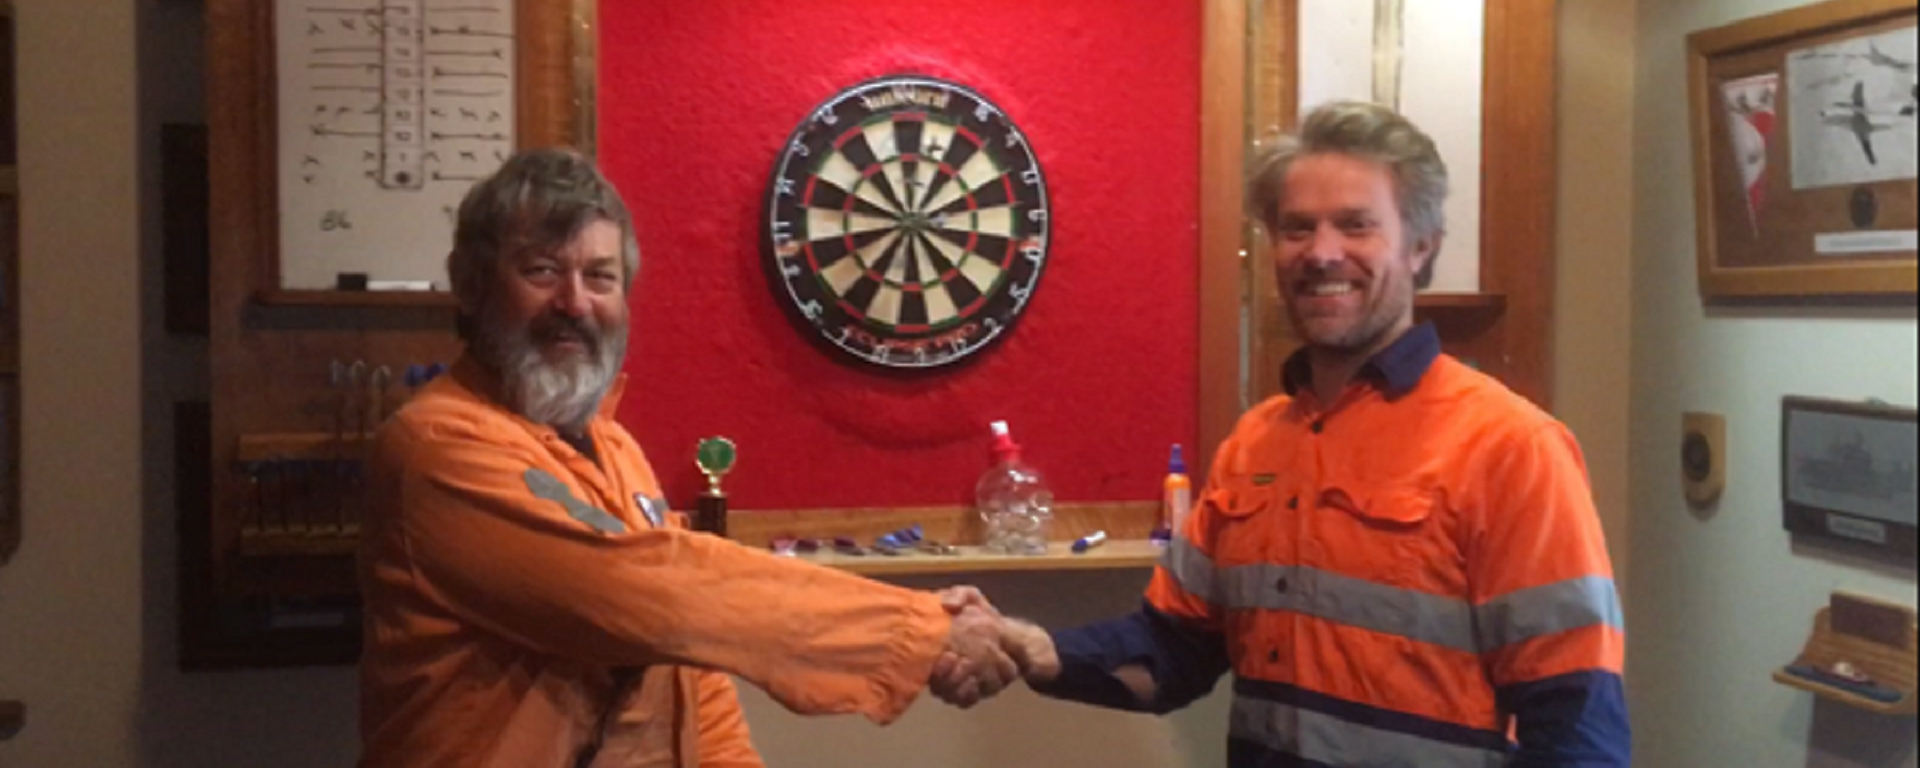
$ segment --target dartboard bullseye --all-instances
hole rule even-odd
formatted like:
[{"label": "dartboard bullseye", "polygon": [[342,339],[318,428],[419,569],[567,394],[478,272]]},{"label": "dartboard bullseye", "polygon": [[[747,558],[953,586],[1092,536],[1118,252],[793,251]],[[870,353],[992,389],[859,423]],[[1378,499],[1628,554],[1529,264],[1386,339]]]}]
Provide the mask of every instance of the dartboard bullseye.
[{"label": "dartboard bullseye", "polygon": [[768,190],[763,245],[769,278],[796,321],[857,360],[888,367],[931,368],[958,362],[1006,336],[1030,302],[1049,253],[1049,211],[1044,177],[1027,139],[1000,109],[964,86],[925,77],[888,77],[856,85],[828,100],[807,117],[782,149]]}]

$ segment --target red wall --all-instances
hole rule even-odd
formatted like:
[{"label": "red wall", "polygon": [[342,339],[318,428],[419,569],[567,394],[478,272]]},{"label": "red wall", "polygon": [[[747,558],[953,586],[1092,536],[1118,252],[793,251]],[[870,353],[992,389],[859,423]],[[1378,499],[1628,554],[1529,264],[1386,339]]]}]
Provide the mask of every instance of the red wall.
[{"label": "red wall", "polygon": [[[618,414],[644,445],[674,500],[688,504],[700,486],[691,458],[698,437],[723,433],[739,445],[740,467],[727,481],[735,510],[965,503],[987,459],[988,421],[1004,418],[1062,501],[1156,499],[1169,442],[1191,443],[1196,433],[1196,288],[1200,3],[1168,0],[791,0],[605,1],[601,5],[600,155],[636,213],[643,267],[632,299],[635,319],[628,395]],[[847,86],[878,75],[933,74],[971,87],[999,105],[1029,137],[1049,182],[1053,249],[1034,298],[1008,338],[950,372],[902,377],[833,360],[794,330],[762,274],[759,219],[777,151],[814,107]]]}]

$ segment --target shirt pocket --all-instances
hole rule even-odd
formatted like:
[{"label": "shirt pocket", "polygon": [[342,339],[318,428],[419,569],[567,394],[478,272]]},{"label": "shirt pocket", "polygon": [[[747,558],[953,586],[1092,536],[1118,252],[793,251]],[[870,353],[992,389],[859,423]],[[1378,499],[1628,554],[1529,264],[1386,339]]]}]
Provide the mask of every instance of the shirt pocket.
[{"label": "shirt pocket", "polygon": [[1272,482],[1260,483],[1250,477],[1225,479],[1203,493],[1202,503],[1210,507],[1216,517],[1229,520],[1244,519],[1266,509],[1272,501],[1274,493]]},{"label": "shirt pocket", "polygon": [[1404,588],[1425,588],[1423,576],[1433,567],[1434,552],[1430,540],[1438,531],[1436,493],[1418,488],[1351,489],[1334,487],[1322,491],[1314,520],[1314,559],[1324,561],[1324,567],[1343,576]]},{"label": "shirt pocket", "polygon": [[1275,523],[1277,489],[1271,478],[1250,475],[1223,479],[1207,489],[1200,499],[1206,513],[1198,523],[1200,540],[1217,565],[1242,565],[1268,561],[1277,543],[1272,538],[1286,527]]}]

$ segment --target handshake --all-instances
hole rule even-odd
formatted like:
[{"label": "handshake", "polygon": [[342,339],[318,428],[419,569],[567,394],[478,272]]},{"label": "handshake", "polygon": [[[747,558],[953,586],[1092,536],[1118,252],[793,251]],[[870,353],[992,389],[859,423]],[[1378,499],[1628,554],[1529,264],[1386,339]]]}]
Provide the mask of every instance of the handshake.
[{"label": "handshake", "polygon": [[1003,617],[976,587],[952,587],[939,593],[944,606],[953,618],[946,646],[930,677],[929,688],[940,701],[965,709],[996,695],[1019,678],[1031,684],[1048,682],[1058,676],[1060,664],[1052,638],[1046,630],[1029,622]]}]

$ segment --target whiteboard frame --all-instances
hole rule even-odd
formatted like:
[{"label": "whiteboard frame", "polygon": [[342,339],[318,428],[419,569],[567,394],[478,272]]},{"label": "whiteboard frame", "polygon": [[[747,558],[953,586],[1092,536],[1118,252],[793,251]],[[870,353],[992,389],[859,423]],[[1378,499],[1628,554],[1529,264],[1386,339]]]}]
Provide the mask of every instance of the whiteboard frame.
[{"label": "whiteboard frame", "polygon": [[[254,304],[285,306],[454,306],[452,294],[442,291],[399,292],[281,289],[278,165],[278,104],[273,3],[250,0],[207,0],[208,24],[223,40],[208,65],[208,105],[213,171],[212,208],[214,296],[231,280],[240,280]],[[594,153],[596,137],[597,10],[594,0],[515,0],[516,51],[515,132],[517,148],[564,145]]]}]

